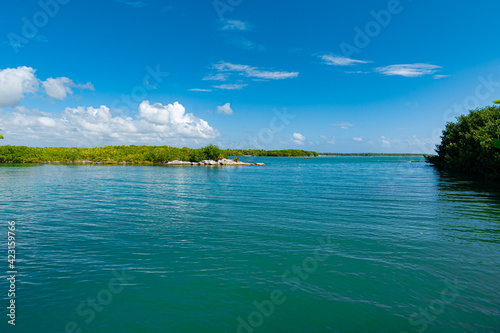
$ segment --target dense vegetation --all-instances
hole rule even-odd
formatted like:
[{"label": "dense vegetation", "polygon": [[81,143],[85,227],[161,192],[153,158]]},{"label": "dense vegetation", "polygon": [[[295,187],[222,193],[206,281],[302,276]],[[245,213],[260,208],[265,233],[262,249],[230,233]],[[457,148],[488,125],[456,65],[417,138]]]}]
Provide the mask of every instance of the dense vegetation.
[{"label": "dense vegetation", "polygon": [[314,152],[310,152],[290,150],[279,151],[235,150],[222,150],[218,147],[214,145],[209,145],[200,149],[180,148],[165,146],[107,146],[95,148],[37,148],[22,146],[10,146],[0,146],[0,162],[27,163],[40,163],[52,161],[56,161],[70,163],[82,161],[89,161],[110,164],[115,164],[121,162],[126,162],[142,164],[162,163],[175,160],[197,162],[203,160],[216,160],[219,158],[226,158],[230,156],[240,156],[244,155],[259,156],[298,156],[318,154]]},{"label": "dense vegetation", "polygon": [[472,110],[469,114],[458,117],[455,123],[449,122],[443,132],[441,144],[437,145],[436,152],[438,156],[434,155],[426,157],[427,161],[441,169],[464,174],[481,176],[486,178],[495,179],[500,179],[500,152],[498,139],[500,138],[500,106],[491,106],[480,109]]}]

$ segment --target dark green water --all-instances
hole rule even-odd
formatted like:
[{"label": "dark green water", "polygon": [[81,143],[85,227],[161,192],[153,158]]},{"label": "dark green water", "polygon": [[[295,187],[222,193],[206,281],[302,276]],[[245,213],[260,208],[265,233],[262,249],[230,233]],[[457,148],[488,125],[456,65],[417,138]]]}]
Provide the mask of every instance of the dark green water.
[{"label": "dark green water", "polygon": [[[214,168],[203,167],[68,166],[54,165],[28,166],[0,165],[1,212],[0,247],[5,258],[0,269],[1,332],[342,332],[500,332],[500,192],[441,175],[425,163],[408,163],[412,158],[329,157],[325,158],[259,158],[267,167]],[[16,221],[17,237],[16,327],[8,326],[7,221]]]}]

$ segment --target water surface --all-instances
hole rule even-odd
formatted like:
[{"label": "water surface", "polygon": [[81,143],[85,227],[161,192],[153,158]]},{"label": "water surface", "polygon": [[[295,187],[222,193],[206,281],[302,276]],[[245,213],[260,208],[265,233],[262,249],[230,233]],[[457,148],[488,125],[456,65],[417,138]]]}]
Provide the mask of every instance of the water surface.
[{"label": "water surface", "polygon": [[[7,221],[16,220],[18,231],[17,321],[14,329],[8,325],[4,310],[0,330],[24,332],[225,332],[498,332],[500,327],[500,191],[442,175],[425,163],[408,163],[415,157],[322,157],[318,158],[245,158],[249,160],[268,163],[266,167],[188,167],[24,165],[0,165],[1,249],[6,254]],[[3,308],[7,306],[6,262],[0,271]]]}]

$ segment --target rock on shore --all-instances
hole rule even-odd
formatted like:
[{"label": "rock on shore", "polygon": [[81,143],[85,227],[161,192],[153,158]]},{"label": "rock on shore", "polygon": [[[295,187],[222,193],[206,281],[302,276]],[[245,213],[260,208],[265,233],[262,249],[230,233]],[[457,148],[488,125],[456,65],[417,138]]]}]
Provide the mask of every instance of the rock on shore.
[{"label": "rock on shore", "polygon": [[249,163],[231,160],[232,159],[222,159],[217,161],[211,160],[203,160],[199,162],[189,162],[176,160],[165,163],[168,165],[179,166],[190,165],[213,166],[223,166],[227,165],[240,166],[240,165],[245,166],[263,166],[266,164],[262,163]]}]

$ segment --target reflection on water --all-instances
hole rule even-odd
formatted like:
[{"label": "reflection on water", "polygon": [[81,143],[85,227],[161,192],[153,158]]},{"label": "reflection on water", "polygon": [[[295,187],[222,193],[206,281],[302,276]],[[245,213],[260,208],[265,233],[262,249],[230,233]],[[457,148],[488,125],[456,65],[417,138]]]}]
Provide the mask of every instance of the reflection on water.
[{"label": "reflection on water", "polygon": [[444,230],[450,231],[455,238],[471,242],[488,242],[500,244],[500,187],[498,183],[477,179],[469,179],[444,172],[438,172],[439,178],[438,177],[437,187],[439,191],[439,200],[443,204],[442,211],[443,218],[441,220],[444,226]]}]

